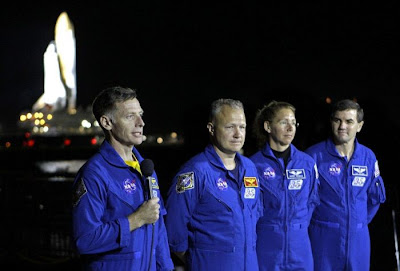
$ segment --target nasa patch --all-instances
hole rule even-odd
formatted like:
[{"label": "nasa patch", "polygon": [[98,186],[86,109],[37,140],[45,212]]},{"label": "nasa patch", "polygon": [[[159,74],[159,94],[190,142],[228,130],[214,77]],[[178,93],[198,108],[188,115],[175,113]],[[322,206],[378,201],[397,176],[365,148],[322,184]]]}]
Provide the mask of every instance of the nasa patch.
[{"label": "nasa patch", "polygon": [[136,191],[137,187],[135,179],[125,179],[123,183],[123,185],[124,189],[127,193],[132,194]]},{"label": "nasa patch", "polygon": [[267,167],[267,169],[266,167],[263,173],[264,178],[269,179],[267,180],[271,179],[274,179],[276,176],[275,170],[271,167]]},{"label": "nasa patch", "polygon": [[329,170],[330,175],[337,176],[339,176],[341,173],[342,164],[338,163],[334,163],[330,165]]},{"label": "nasa patch", "polygon": [[222,191],[226,191],[228,189],[228,185],[225,179],[224,181],[222,178],[219,178],[216,183],[217,183],[217,185],[218,189]]}]

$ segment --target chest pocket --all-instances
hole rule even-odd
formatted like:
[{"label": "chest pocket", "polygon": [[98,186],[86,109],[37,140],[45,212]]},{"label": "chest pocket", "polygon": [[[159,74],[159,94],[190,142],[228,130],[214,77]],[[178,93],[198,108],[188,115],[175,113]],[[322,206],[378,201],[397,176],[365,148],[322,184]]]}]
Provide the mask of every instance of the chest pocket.
[{"label": "chest pocket", "polygon": [[319,172],[319,180],[320,184],[319,186],[320,194],[327,195],[329,195],[340,199],[341,198],[343,193],[344,193],[344,189],[340,182],[340,175],[336,176],[332,176],[329,172],[329,168],[322,168]]},{"label": "chest pocket", "polygon": [[196,207],[196,212],[200,213],[222,216],[227,215],[231,216],[231,214],[234,210],[235,200],[237,200],[237,193],[232,193],[232,189],[228,189],[225,191],[217,191],[206,188],[204,191],[199,202]]},{"label": "chest pocket", "polygon": [[264,207],[266,210],[271,209],[279,209],[282,205],[282,201],[278,191],[277,190],[274,186],[270,184],[268,180],[264,179],[263,180],[262,188],[263,194],[263,203]]},{"label": "chest pocket", "polygon": [[367,177],[361,176],[351,176],[351,178],[349,181],[351,184],[351,191],[353,199],[354,204],[358,201],[365,202],[367,199],[367,192],[368,188],[370,185],[370,181]]},{"label": "chest pocket", "polygon": [[139,179],[128,179],[127,179],[119,183],[114,183],[109,187],[109,191],[107,201],[107,209],[110,216],[117,217],[123,215],[127,215],[138,208],[143,202],[144,198],[142,187]]},{"label": "chest pocket", "polygon": [[[311,190],[310,184],[310,180],[308,179],[301,179],[301,187],[298,188],[300,189],[290,189],[290,182],[289,185],[288,189],[289,199],[289,203],[292,208],[293,212],[293,216],[299,218],[303,218],[308,216],[309,212],[309,203]],[[290,180],[288,181],[292,181],[294,180]]]}]

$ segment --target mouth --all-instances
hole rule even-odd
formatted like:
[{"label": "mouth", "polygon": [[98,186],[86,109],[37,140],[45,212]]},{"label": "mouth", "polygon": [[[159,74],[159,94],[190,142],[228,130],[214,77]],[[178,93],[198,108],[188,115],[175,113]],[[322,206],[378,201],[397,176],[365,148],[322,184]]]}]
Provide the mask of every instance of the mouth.
[{"label": "mouth", "polygon": [[231,143],[235,145],[241,145],[242,143],[242,141],[232,141]]}]

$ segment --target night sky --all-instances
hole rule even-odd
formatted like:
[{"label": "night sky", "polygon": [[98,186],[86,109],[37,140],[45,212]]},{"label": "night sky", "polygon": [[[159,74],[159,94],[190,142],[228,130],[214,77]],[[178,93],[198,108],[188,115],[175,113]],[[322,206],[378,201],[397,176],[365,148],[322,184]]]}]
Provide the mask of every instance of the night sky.
[{"label": "night sky", "polygon": [[302,110],[313,111],[312,105],[322,103],[327,95],[335,99],[357,97],[360,103],[378,102],[379,107],[388,100],[393,103],[393,95],[388,92],[398,92],[398,15],[393,1],[369,6],[362,4],[313,4],[303,3],[254,5],[234,2],[219,4],[170,3],[150,1],[137,1],[128,5],[97,5],[93,7],[53,3],[48,6],[36,4],[20,5],[11,3],[11,7],[1,9],[0,14],[2,39],[1,44],[0,98],[3,127],[14,124],[22,110],[29,109],[43,92],[43,55],[49,42],[54,39],[54,26],[61,12],[66,11],[75,27],[77,58],[77,106],[84,108],[88,106],[97,92],[107,86],[120,85],[136,88],[147,118],[149,129],[165,129],[166,125],[179,127],[188,121],[187,116],[199,112],[215,98],[228,97],[242,99],[250,114],[270,99],[286,99]]}]

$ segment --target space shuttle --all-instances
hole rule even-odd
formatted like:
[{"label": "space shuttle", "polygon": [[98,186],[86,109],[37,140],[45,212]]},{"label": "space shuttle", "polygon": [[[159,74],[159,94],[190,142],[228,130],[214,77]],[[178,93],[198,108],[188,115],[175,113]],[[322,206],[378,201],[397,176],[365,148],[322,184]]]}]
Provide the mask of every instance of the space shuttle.
[{"label": "space shuttle", "polygon": [[77,94],[76,75],[76,44],[74,32],[74,27],[66,12],[62,12],[57,19],[55,27],[55,39],[50,42],[44,54],[43,60],[44,64],[44,92],[34,104],[32,108],[35,111],[46,110],[52,112],[66,109],[69,114],[76,114],[76,98]]}]

